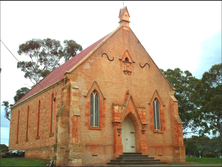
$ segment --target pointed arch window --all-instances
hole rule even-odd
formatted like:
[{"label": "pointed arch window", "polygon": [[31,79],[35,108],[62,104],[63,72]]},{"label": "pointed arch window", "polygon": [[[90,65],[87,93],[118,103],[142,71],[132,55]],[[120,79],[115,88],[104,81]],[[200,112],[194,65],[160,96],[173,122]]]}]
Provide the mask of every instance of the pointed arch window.
[{"label": "pointed arch window", "polygon": [[90,100],[90,126],[99,127],[99,95],[97,91],[95,90],[91,93]]},{"label": "pointed arch window", "polygon": [[157,98],[155,98],[153,102],[153,108],[154,122],[154,129],[157,130],[161,130],[160,121],[160,111],[159,102]]}]

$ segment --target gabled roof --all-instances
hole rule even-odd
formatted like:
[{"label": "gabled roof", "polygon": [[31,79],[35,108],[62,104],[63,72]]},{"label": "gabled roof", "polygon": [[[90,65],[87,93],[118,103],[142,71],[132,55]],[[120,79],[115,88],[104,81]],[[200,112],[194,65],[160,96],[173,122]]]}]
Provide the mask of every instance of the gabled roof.
[{"label": "gabled roof", "polygon": [[106,35],[106,36],[96,42],[75,56],[71,59],[66,62],[57,68],[55,69],[48,75],[38,84],[32,89],[15,104],[17,104],[21,102],[31,96],[45,88],[60,80],[64,78],[65,75],[64,75],[66,71],[70,71],[73,67],[85,57],[105,39],[108,35]]},{"label": "gabled roof", "polygon": [[[15,107],[16,106],[22,102],[29,99],[29,98],[33,97],[38,94],[54,85],[59,82],[62,81],[65,75],[65,73],[70,73],[74,70],[80,65],[106,41],[121,27],[129,27],[129,12],[125,6],[122,10],[121,8],[119,15],[120,19],[120,25],[111,33],[107,35],[84,50],[71,59],[54,70],[48,75],[38,84],[32,89],[24,96],[13,106],[11,108]],[[175,91],[175,90],[168,81],[160,70],[159,70],[162,75],[163,75],[165,79],[173,90]],[[155,63],[150,56],[149,56],[158,69],[159,69]],[[123,22],[127,22],[128,24],[123,24]],[[129,28],[132,32],[135,35],[131,29]],[[127,14],[126,16],[122,14]],[[144,49],[145,50],[146,49],[142,46]]]}]

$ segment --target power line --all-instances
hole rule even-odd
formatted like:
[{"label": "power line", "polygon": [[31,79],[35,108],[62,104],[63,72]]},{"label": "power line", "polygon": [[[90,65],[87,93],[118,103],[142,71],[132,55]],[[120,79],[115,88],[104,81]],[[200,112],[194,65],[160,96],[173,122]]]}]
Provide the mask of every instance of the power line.
[{"label": "power line", "polygon": [[[3,44],[13,56],[18,62],[19,62],[19,61],[8,48],[3,42],[1,39],[0,40]],[[39,83],[38,82],[35,86],[39,84],[44,90],[44,87]],[[49,94],[48,91],[47,93]]]},{"label": "power line", "polygon": [[18,62],[19,62],[19,61],[8,48],[3,42],[1,39],[0,40],[3,44],[14,57]]}]

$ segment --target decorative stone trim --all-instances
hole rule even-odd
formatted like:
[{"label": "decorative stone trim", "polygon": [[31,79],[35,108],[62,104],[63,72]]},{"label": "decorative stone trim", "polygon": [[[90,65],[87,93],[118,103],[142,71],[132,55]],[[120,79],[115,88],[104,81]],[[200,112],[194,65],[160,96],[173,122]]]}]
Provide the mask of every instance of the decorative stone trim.
[{"label": "decorative stone trim", "polygon": [[141,68],[144,68],[147,64],[149,67],[150,69],[150,65],[147,63],[146,63],[142,66],[140,62],[139,64]]},{"label": "decorative stone trim", "polygon": [[146,129],[147,123],[142,123],[143,127],[143,129]]},{"label": "decorative stone trim", "polygon": [[97,82],[95,81],[94,81],[87,93],[84,97],[88,97],[88,96],[92,91],[92,90],[96,88],[99,92],[97,92],[101,94],[103,99],[105,100],[106,99],[103,94]]},{"label": "decorative stone trim", "polygon": [[126,76],[126,74],[130,75],[132,72],[133,71],[127,70],[123,70],[123,71],[125,74]]},{"label": "decorative stone trim", "polygon": [[124,66],[124,67],[123,71],[125,75],[130,75],[132,72],[132,63],[136,63],[132,60],[132,57],[130,55],[128,50],[125,50],[121,59],[118,59],[123,62]]},{"label": "decorative stone trim", "polygon": [[115,126],[118,126],[121,122],[122,121],[118,121],[114,120],[113,122],[112,120],[112,124]]},{"label": "decorative stone trim", "polygon": [[118,133],[121,133],[122,128],[117,128]]},{"label": "decorative stone trim", "polygon": [[101,130],[101,127],[94,127],[90,126],[89,129],[92,130]]},{"label": "decorative stone trim", "polygon": [[163,106],[164,108],[165,106],[165,105],[162,101],[162,99],[161,99],[157,90],[155,90],[149,102],[148,103],[150,106],[152,103],[155,98],[155,97],[159,97],[157,98],[161,101],[160,102]]},{"label": "decorative stone trim", "polygon": [[60,109],[56,116],[57,117],[59,117],[64,108],[64,104]]},{"label": "decorative stone trim", "polygon": [[75,116],[81,116],[79,107],[78,103],[79,99],[78,95],[79,93],[79,89],[78,85],[74,82],[70,81],[71,86],[70,93],[70,113],[71,113]]},{"label": "decorative stone trim", "polygon": [[170,97],[173,101],[174,102],[178,102],[174,95],[170,95]]},{"label": "decorative stone trim", "polygon": [[175,120],[176,118],[177,124],[183,125],[182,124],[182,122],[179,116],[180,115],[175,115]]},{"label": "decorative stone trim", "polygon": [[155,133],[163,134],[163,131],[159,130],[153,130],[154,134]]},{"label": "decorative stone trim", "polygon": [[146,130],[144,129],[141,130],[142,134],[144,134]]},{"label": "decorative stone trim", "polygon": [[140,122],[143,129],[144,129],[147,124],[146,121],[145,107],[142,106],[136,107],[129,90],[125,93],[128,95],[126,95],[127,97],[124,104],[114,104],[114,103],[112,104],[113,110],[113,119],[112,123],[114,126],[118,126],[124,119],[124,118],[126,111],[127,106],[131,98],[134,108],[135,106],[135,110]]},{"label": "decorative stone trim", "polygon": [[114,56],[111,60],[109,57],[106,53],[102,53],[101,57],[102,56],[103,58],[103,55],[106,55],[108,60],[111,61],[115,60],[114,59]]},{"label": "decorative stone trim", "polygon": [[62,88],[63,91],[67,86],[67,84],[63,86],[65,87]]}]

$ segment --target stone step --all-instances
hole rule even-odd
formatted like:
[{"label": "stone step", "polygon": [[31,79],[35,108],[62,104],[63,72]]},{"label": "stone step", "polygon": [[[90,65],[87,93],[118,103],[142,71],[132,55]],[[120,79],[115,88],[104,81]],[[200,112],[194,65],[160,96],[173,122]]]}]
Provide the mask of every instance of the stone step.
[{"label": "stone step", "polygon": [[164,162],[126,162],[114,163],[110,162],[106,164],[111,165],[147,165],[162,164],[167,164]]},{"label": "stone step", "polygon": [[146,155],[120,155],[119,158],[126,159],[136,159],[134,158],[143,159],[155,159],[153,157],[149,157]]},{"label": "stone step", "polygon": [[130,162],[129,163],[131,162],[140,163],[157,163],[161,161],[159,160],[112,160],[109,162],[114,163]]},{"label": "stone step", "polygon": [[142,153],[140,152],[124,152],[123,155],[142,155]]},{"label": "stone step", "polygon": [[129,160],[133,159],[134,160],[154,160],[154,157],[149,157],[145,156],[141,157],[126,157],[122,156],[124,157],[118,157],[115,159]]},{"label": "stone step", "polygon": [[133,166],[146,165],[144,166],[151,165],[162,165],[160,164],[155,164],[149,163],[151,164],[143,163],[139,163],[141,164],[135,163],[127,163],[115,164],[107,163],[107,165],[118,165],[125,166],[123,165],[130,166],[132,165]]},{"label": "stone step", "polygon": [[154,159],[154,157],[148,157],[148,155],[142,155],[142,153],[123,153],[123,154],[116,158],[117,159],[112,160],[106,164],[111,165],[143,165],[160,164],[166,164],[166,162],[162,162],[158,159]]}]

